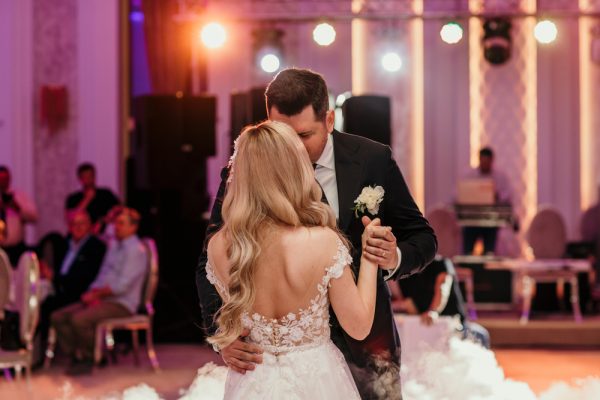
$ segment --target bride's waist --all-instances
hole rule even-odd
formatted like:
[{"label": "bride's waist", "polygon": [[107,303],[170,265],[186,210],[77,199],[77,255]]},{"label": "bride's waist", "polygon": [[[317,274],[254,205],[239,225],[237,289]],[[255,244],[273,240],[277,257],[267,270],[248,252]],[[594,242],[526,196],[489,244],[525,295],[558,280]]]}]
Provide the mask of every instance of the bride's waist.
[{"label": "bride's waist", "polygon": [[292,353],[300,352],[310,350],[321,346],[326,344],[330,342],[330,338],[323,336],[309,342],[296,344],[284,345],[277,345],[265,343],[255,343],[263,349],[264,353],[273,355],[277,356]]}]

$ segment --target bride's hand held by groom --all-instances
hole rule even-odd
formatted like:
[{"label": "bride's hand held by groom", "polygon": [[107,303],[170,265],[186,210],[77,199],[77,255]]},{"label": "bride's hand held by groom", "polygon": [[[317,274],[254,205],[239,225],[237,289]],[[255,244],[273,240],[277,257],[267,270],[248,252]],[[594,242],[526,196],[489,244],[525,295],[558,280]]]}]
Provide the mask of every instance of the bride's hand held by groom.
[{"label": "bride's hand held by groom", "polygon": [[372,220],[367,216],[363,216],[361,220],[365,228],[363,235],[363,256],[368,260],[378,265],[381,269],[392,270],[396,268],[398,264],[398,255],[396,238],[393,233],[390,226],[382,226],[379,217]]}]

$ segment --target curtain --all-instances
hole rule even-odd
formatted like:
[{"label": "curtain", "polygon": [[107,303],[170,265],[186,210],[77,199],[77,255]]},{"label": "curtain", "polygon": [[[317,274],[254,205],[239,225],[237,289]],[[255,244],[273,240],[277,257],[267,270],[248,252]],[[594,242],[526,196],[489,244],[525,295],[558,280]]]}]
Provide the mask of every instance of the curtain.
[{"label": "curtain", "polygon": [[144,16],[144,29],[152,92],[160,94],[171,94],[181,90],[184,94],[190,94],[191,78],[191,55],[193,40],[198,37],[194,32],[195,24],[191,22],[180,22],[173,19],[177,12],[177,1],[168,0],[142,0],[142,9]]}]

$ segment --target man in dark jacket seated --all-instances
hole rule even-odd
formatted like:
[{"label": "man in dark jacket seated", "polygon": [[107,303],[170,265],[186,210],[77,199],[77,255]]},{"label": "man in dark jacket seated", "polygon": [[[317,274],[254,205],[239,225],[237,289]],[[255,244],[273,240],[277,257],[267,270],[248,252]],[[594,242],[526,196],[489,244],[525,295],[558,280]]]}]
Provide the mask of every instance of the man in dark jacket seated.
[{"label": "man in dark jacket seated", "polygon": [[52,312],[67,305],[77,302],[97,276],[106,251],[106,245],[92,233],[92,222],[88,213],[84,210],[78,210],[68,214],[69,235],[61,242],[55,243],[55,260],[53,268],[42,263],[42,276],[52,282],[54,292],[41,304],[40,329],[43,338],[46,337],[49,325],[49,317]]},{"label": "man in dark jacket seated", "polygon": [[419,314],[423,323],[429,326],[439,315],[450,316],[459,316],[462,325],[461,333],[464,338],[468,338],[488,348],[490,347],[490,340],[488,331],[480,325],[467,319],[464,302],[452,262],[448,258],[437,257],[421,274],[416,274],[398,282],[403,299],[393,301],[392,305],[395,311],[401,311],[411,314]]}]

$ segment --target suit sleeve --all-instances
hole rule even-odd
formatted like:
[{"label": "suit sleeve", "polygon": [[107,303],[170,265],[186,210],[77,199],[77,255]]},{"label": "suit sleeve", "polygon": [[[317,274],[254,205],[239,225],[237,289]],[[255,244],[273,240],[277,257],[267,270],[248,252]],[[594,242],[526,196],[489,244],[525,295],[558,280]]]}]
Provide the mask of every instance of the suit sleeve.
[{"label": "suit sleeve", "polygon": [[211,335],[215,333],[217,327],[214,322],[214,317],[222,304],[221,299],[216,289],[208,280],[206,272],[207,254],[208,243],[212,235],[219,230],[222,225],[222,219],[221,210],[225,193],[227,179],[230,171],[225,167],[221,172],[221,183],[211,212],[211,216],[209,222],[206,232],[203,248],[196,270],[196,285],[199,298],[202,317],[202,325],[206,335]]},{"label": "suit sleeve", "polygon": [[401,252],[401,262],[399,267],[389,279],[403,279],[415,273],[421,272],[434,258],[437,250],[437,241],[433,230],[418,208],[412,196],[397,164],[391,155],[391,150],[387,147],[386,186],[386,194],[384,198],[385,210],[385,224],[391,226],[397,241],[397,245]]},{"label": "suit sleeve", "polygon": [[79,261],[77,256],[72,265],[70,272],[61,279],[61,291],[67,302],[74,302],[79,300],[81,295],[86,292],[97,276],[105,254],[106,248],[105,244],[96,238],[90,238],[81,250],[83,257],[83,261]]}]

